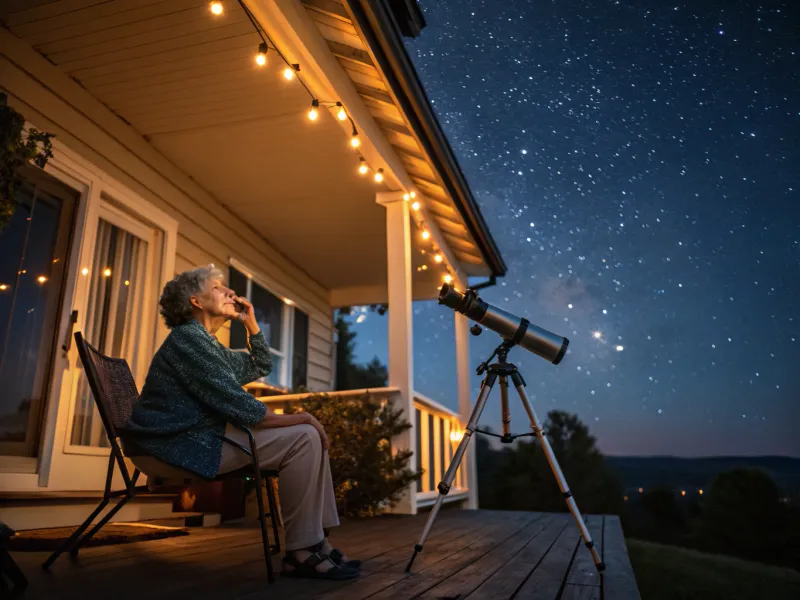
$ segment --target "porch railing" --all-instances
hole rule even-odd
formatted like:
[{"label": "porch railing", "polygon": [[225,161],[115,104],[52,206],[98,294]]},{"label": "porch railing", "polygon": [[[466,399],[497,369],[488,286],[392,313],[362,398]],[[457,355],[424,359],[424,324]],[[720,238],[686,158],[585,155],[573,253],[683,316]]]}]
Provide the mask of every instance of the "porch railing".
[{"label": "porch railing", "polygon": [[[416,452],[423,475],[416,485],[417,507],[423,507],[433,504],[438,493],[437,486],[442,479],[463,433],[463,426],[458,413],[434,401],[419,393],[414,392],[414,401],[415,415],[411,425],[416,428],[417,436]],[[331,398],[360,397],[368,395],[394,403],[400,393],[396,387],[366,389],[312,393],[260,396],[260,400],[267,403],[274,412],[281,413],[291,406],[297,406],[322,393]],[[458,471],[450,492],[445,498],[444,502],[462,501],[468,497],[468,487],[466,483],[465,463]],[[249,390],[259,396],[259,389]]]},{"label": "porch railing", "polygon": [[[415,423],[417,434],[417,454],[419,458],[419,465],[423,472],[422,478],[417,482],[417,507],[421,508],[434,503],[438,494],[437,486],[442,479],[452,459],[456,448],[463,435],[463,426],[458,413],[419,393],[414,391]],[[466,460],[458,469],[450,491],[443,501],[451,502],[464,500],[469,496],[466,475]]]}]

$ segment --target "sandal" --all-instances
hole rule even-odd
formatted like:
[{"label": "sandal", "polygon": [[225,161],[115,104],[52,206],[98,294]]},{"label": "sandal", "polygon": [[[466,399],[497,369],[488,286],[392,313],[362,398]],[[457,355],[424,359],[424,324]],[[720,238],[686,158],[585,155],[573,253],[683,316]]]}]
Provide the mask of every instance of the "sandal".
[{"label": "sandal", "polygon": [[[327,571],[320,571],[316,569],[316,566],[327,560],[327,557],[317,552],[310,555],[306,560],[301,563],[297,560],[293,554],[288,554],[283,557],[283,565],[282,576],[315,579],[346,580],[354,578],[359,576],[359,572],[344,566],[336,565]],[[293,567],[291,570],[285,568],[287,565]]]},{"label": "sandal", "polygon": [[359,560],[349,560],[344,563],[344,555],[338,549],[334,549],[327,555],[332,561],[335,565],[349,568],[354,569],[359,569],[363,561]]}]

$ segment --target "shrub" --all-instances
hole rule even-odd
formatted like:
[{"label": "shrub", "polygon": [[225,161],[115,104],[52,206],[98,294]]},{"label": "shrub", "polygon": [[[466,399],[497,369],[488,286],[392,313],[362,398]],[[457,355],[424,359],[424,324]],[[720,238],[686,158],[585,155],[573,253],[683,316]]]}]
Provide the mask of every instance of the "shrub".
[{"label": "shrub", "polygon": [[[337,506],[340,516],[359,517],[375,515],[396,504],[404,490],[422,475],[407,468],[413,452],[409,450],[392,454],[391,439],[412,427],[407,421],[403,420],[401,411],[392,408],[391,404],[368,394],[356,397],[331,397],[321,393],[302,403],[302,410],[310,413],[323,425],[330,440],[329,457]],[[298,412],[299,407],[291,406],[286,409],[287,414]]]}]

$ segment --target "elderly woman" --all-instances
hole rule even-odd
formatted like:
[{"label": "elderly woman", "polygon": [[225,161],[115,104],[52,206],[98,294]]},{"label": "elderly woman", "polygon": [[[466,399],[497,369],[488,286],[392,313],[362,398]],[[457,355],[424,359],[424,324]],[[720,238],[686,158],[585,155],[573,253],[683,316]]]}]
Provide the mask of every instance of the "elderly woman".
[{"label": "elderly woman", "polygon": [[[230,424],[253,428],[262,468],[280,470],[280,495],[285,527],[286,555],[283,559],[283,574],[303,577],[348,579],[359,575],[359,561],[351,561],[327,541],[326,529],[339,525],[328,458],[328,440],[321,424],[311,414],[278,415],[244,390],[243,385],[268,374],[273,366],[269,349],[250,302],[225,286],[222,274],[211,265],[182,273],[166,284],[160,299],[161,313],[170,333],[155,355],[130,424],[136,443],[156,459],[207,478],[243,467],[249,458],[239,450],[221,441],[221,434],[248,447],[248,437]],[[239,319],[247,330],[249,352],[234,352],[217,341],[215,334],[229,319]]]}]

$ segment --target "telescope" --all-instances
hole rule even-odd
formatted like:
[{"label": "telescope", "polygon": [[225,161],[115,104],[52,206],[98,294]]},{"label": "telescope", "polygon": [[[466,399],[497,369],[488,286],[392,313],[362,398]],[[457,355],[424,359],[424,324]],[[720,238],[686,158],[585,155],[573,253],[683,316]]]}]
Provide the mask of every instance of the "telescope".
[{"label": "telescope", "polygon": [[504,339],[527,350],[556,365],[560,363],[567,351],[569,340],[530,323],[527,319],[521,318],[481,300],[474,290],[468,289],[465,293],[461,293],[449,284],[444,284],[439,293],[438,302],[462,314],[498,334]]}]

